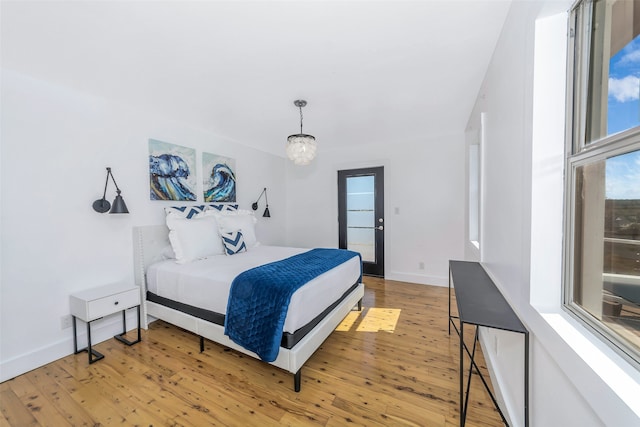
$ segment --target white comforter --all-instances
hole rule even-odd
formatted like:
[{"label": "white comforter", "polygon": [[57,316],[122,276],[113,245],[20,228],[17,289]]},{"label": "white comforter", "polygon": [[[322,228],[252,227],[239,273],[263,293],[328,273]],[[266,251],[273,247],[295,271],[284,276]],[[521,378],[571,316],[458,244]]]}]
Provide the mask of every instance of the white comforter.
[{"label": "white comforter", "polygon": [[[245,252],[230,256],[219,255],[185,264],[178,264],[173,260],[167,260],[153,264],[147,269],[147,285],[150,292],[169,299],[222,314],[226,313],[227,304],[231,283],[236,276],[244,271],[257,266],[286,258],[309,250],[307,249],[268,246],[256,246]],[[283,331],[292,333],[309,322],[340,297],[357,281],[360,274],[359,257],[355,257],[314,279],[303,286],[294,293],[291,299]]]}]

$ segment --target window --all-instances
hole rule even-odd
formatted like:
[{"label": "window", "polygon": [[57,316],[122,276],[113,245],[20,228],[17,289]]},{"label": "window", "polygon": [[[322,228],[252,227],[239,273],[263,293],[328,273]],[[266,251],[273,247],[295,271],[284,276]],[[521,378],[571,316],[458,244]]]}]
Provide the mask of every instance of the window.
[{"label": "window", "polygon": [[480,249],[480,223],[481,201],[481,147],[483,143],[486,118],[486,113],[482,112],[480,118],[480,128],[476,135],[475,131],[468,147],[468,217],[469,241],[478,249]]},{"label": "window", "polygon": [[476,248],[479,248],[479,215],[480,211],[479,188],[480,167],[479,156],[479,144],[473,144],[469,146],[469,239]]},{"label": "window", "polygon": [[640,0],[583,0],[572,9],[570,25],[571,29],[568,124],[566,197],[564,306],[628,359],[640,365],[640,103]]}]

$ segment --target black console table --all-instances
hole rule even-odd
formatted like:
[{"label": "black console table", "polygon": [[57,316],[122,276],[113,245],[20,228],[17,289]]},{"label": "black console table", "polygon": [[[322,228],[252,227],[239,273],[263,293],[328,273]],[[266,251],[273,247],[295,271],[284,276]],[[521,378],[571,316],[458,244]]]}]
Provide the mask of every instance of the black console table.
[{"label": "black console table", "polygon": [[[459,336],[460,344],[460,427],[464,426],[466,418],[471,379],[474,368],[481,379],[504,423],[509,426],[494,396],[474,360],[478,334],[479,326],[520,333],[524,334],[524,425],[528,427],[529,423],[529,333],[479,262],[454,261],[450,260],[449,267],[449,334],[452,324]],[[470,351],[464,341],[464,323],[476,326],[472,349]],[[464,380],[464,355],[465,351],[470,359],[469,373],[465,393]],[[451,315],[451,289],[453,285],[459,316]],[[454,320],[458,319],[459,327]]]}]

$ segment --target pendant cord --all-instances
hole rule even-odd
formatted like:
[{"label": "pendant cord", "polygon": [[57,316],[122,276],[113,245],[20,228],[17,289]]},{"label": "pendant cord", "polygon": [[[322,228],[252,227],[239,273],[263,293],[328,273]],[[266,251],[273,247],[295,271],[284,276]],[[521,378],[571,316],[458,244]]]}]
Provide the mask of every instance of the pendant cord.
[{"label": "pendant cord", "polygon": [[300,114],[300,120],[301,124],[300,125],[300,134],[303,134],[303,130],[302,132],[303,126],[303,121],[302,106],[299,106]]}]

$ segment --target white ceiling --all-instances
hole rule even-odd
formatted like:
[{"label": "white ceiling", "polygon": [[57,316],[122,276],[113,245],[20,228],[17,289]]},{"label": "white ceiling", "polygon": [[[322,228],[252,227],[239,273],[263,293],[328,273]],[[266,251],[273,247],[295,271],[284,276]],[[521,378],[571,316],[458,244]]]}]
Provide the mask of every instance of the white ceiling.
[{"label": "white ceiling", "polygon": [[287,135],[299,132],[299,113],[292,101],[306,98],[308,105],[304,110],[304,131],[316,136],[320,150],[328,150],[349,144],[386,143],[395,144],[464,129],[510,5],[510,0],[408,1],[199,1],[23,2],[2,2],[2,66],[92,94],[113,99],[202,128],[268,152],[283,155]]}]

